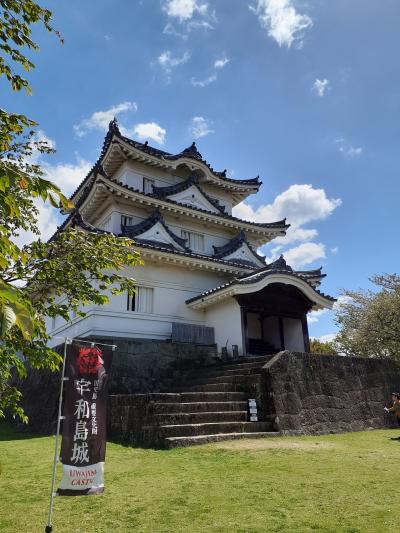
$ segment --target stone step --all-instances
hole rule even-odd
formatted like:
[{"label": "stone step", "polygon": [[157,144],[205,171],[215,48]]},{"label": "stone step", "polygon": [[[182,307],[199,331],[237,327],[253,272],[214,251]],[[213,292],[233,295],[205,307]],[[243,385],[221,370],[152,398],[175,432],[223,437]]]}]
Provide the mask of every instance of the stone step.
[{"label": "stone step", "polygon": [[231,368],[235,367],[239,365],[248,364],[264,363],[270,360],[274,355],[264,355],[262,356],[256,356],[240,357],[236,359],[231,359],[223,362],[219,362],[211,366],[227,367],[231,367]]},{"label": "stone step", "polygon": [[203,401],[205,402],[171,403],[156,402],[151,405],[150,409],[153,414],[172,413],[180,412],[181,413],[188,412],[186,413],[203,412],[221,412],[240,411],[247,410],[248,405],[248,401],[217,401],[211,402]]},{"label": "stone step", "polygon": [[169,449],[181,447],[185,447],[195,445],[205,444],[213,442],[250,438],[249,439],[275,437],[280,436],[280,432],[258,432],[250,433],[245,432],[241,433],[214,434],[194,436],[176,437],[168,437],[164,439],[165,447]]},{"label": "stone step", "polygon": [[243,422],[247,421],[248,415],[247,409],[242,411],[221,411],[223,412],[213,411],[209,412],[205,411],[204,412],[184,413],[180,412],[176,413],[167,413],[155,414],[154,419],[158,425],[177,425],[181,424],[186,425],[191,424],[223,422]]},{"label": "stone step", "polygon": [[228,369],[224,367],[213,368],[213,367],[202,369],[191,375],[193,379],[199,378],[212,377],[216,377],[228,375],[245,375],[258,374],[262,372],[262,364],[256,363],[249,363],[255,366],[247,367],[243,367],[242,365],[238,365],[238,368]]},{"label": "stone step", "polygon": [[242,401],[248,399],[248,394],[241,392],[194,392],[186,391],[174,395],[180,398],[178,401],[185,402],[203,402],[234,401]]},{"label": "stone step", "polygon": [[238,384],[232,383],[211,383],[192,385],[188,384],[182,390],[189,392],[191,391],[196,392],[243,392],[243,385],[239,383]]},{"label": "stone step", "polygon": [[245,382],[246,384],[251,383],[258,382],[260,374],[252,374],[248,375],[238,374],[231,375],[222,375],[214,377],[200,377],[193,379],[189,379],[186,385],[190,386],[199,385],[203,385],[215,383],[241,383]]},{"label": "stone step", "polygon": [[111,395],[109,396],[110,400],[114,405],[123,406],[128,406],[133,404],[136,405],[138,401],[142,398],[144,405],[150,401],[157,402],[181,402],[180,394],[176,392],[172,393],[157,393],[129,394]]},{"label": "stone step", "polygon": [[159,426],[160,436],[163,437],[169,437],[192,436],[226,433],[257,432],[263,431],[267,432],[272,429],[272,424],[269,422],[246,422],[240,421],[238,422],[218,422],[191,424],[181,424],[165,425]]}]

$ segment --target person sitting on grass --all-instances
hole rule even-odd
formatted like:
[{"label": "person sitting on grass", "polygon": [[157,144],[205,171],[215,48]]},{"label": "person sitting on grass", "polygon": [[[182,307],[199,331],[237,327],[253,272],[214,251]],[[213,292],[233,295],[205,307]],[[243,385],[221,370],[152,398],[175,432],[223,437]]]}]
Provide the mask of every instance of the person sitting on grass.
[{"label": "person sitting on grass", "polygon": [[400,426],[400,394],[398,393],[393,392],[392,395],[392,406],[389,408],[386,407],[384,408],[386,412],[394,414],[397,421],[399,428]]}]

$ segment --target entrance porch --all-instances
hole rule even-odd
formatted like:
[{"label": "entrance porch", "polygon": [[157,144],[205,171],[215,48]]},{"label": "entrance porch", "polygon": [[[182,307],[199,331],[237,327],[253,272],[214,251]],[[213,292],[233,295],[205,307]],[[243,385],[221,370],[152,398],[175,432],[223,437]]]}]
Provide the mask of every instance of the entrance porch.
[{"label": "entrance porch", "polygon": [[220,353],[226,351],[229,356],[266,355],[285,350],[296,352],[309,352],[309,338],[307,322],[307,312],[326,308],[331,309],[335,299],[319,291],[318,287],[323,276],[320,270],[294,272],[281,257],[277,262],[246,276],[239,277],[226,284],[207,291],[185,302],[192,309],[205,311],[205,325],[214,328],[216,342]]},{"label": "entrance porch", "polygon": [[293,286],[277,283],[268,286],[256,293],[240,295],[236,297],[241,309],[241,313],[244,353],[248,355],[260,355],[276,353],[283,350],[288,350],[298,352],[309,352],[309,338],[307,320],[307,314],[312,308],[313,304],[300,290]]}]

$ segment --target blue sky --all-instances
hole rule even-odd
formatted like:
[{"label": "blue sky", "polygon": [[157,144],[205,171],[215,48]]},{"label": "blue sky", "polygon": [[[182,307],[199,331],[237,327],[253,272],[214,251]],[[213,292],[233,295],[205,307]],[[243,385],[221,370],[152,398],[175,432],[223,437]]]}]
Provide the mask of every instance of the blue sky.
[{"label": "blue sky", "polygon": [[[66,44],[60,45],[55,36],[36,31],[42,51],[34,56],[36,70],[29,74],[33,96],[6,94],[2,104],[9,109],[25,113],[39,122],[41,134],[54,142],[58,153],[43,162],[50,177],[71,193],[97,158],[109,118],[116,114],[125,133],[171,152],[179,151],[195,140],[204,157],[217,169],[225,169],[235,178],[262,177],[263,185],[258,195],[237,208],[236,214],[264,222],[287,216],[293,227],[285,242],[273,243],[262,250],[270,260],[282,253],[298,268],[323,267],[327,275],[321,290],[337,297],[341,288],[369,288],[368,277],[377,272],[395,272],[399,263],[398,229],[400,112],[399,31],[400,3],[396,0],[305,0],[148,0],[127,2],[121,0],[47,2],[55,14],[55,25],[63,35]],[[331,312],[312,316],[311,335],[322,336],[335,332]],[[41,227],[45,238],[58,224],[52,209],[41,209]]]}]

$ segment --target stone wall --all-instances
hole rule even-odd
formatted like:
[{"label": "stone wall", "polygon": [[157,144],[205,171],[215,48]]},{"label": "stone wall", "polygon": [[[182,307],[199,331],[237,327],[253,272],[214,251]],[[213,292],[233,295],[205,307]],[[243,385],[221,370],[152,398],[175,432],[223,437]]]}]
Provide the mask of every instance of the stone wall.
[{"label": "stone wall", "polygon": [[107,438],[113,441],[131,445],[135,445],[147,447],[157,447],[159,444],[159,433],[153,417],[152,407],[155,401],[169,401],[172,394],[154,393],[145,394],[109,395],[107,419]]},{"label": "stone wall", "polygon": [[[168,391],[182,383],[191,370],[214,362],[216,354],[215,346],[209,346],[138,339],[134,340],[105,338],[97,338],[89,340],[105,343],[116,344],[117,348],[114,353],[109,390],[110,394],[123,394],[148,393]],[[57,415],[60,380],[60,373],[28,369],[28,375],[26,379],[16,381],[23,394],[23,406],[29,419],[27,430],[36,433],[50,434],[55,432]]]},{"label": "stone wall", "polygon": [[390,392],[400,390],[400,368],[393,363],[385,360],[319,355],[289,352],[285,351],[274,356],[263,368],[260,391],[259,404],[261,416],[272,415],[278,416],[280,430],[285,433],[317,434],[361,430],[371,427],[376,428],[389,427],[391,419],[382,408],[390,402]]}]

